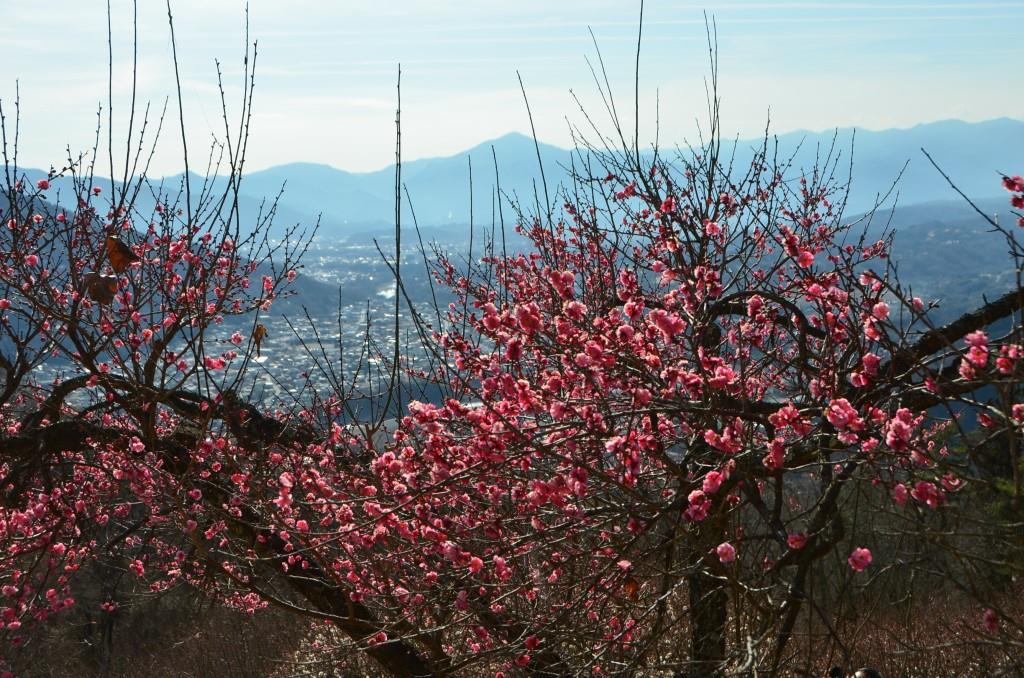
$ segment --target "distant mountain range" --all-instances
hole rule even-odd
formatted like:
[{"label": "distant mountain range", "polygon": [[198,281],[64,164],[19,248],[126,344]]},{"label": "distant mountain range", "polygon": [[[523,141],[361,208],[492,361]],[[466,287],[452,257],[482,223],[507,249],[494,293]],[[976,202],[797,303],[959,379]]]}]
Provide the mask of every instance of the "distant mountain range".
[{"label": "distant mountain range", "polygon": [[[852,214],[871,209],[877,196],[886,194],[899,176],[895,194],[901,205],[952,199],[955,195],[920,150],[925,148],[967,194],[981,199],[1001,195],[998,172],[1015,173],[1024,165],[1024,122],[1005,118],[978,123],[944,121],[885,131],[846,129],[824,132],[794,132],[778,136],[779,157],[794,155],[794,170],[812,170],[817,156],[832,148],[841,155],[838,165],[841,180],[848,179],[852,149],[852,183],[848,212]],[[520,134],[509,134],[452,156],[403,162],[402,177],[420,225],[468,224],[469,220],[469,167],[472,163],[474,221],[490,224],[495,184],[495,157],[502,192],[532,206],[535,187],[543,199],[534,140]],[[275,194],[284,185],[282,205],[296,212],[320,212],[324,218],[324,234],[345,234],[353,224],[393,224],[394,166],[368,173],[351,173],[324,165],[288,164],[245,175],[242,185],[243,192],[254,196]],[[572,156],[569,150],[545,144],[538,144],[553,200],[556,186],[566,181]],[[743,167],[761,141],[736,141],[737,166]]]},{"label": "distant mountain range", "polygon": [[[980,199],[1001,195],[998,172],[1019,173],[1024,167],[1024,121],[1003,118],[976,123],[952,120],[921,124],[910,128],[879,131],[846,128],[824,132],[793,132],[777,136],[779,158],[793,156],[793,174],[813,169],[817,157],[832,151],[839,154],[838,179],[847,181],[852,150],[852,181],[847,213],[852,215],[870,209],[878,196],[886,194],[899,176],[899,181],[888,204],[910,205],[957,198],[920,150],[926,149],[967,195]],[[374,172],[350,172],[325,165],[295,162],[245,174],[242,181],[240,207],[244,222],[254,223],[264,201],[282,192],[276,218],[276,235],[296,223],[310,225],[321,217],[320,234],[331,239],[343,239],[353,234],[388,230],[394,222],[394,165]],[[502,193],[532,207],[536,191],[544,199],[533,139],[514,132],[451,156],[407,161],[402,164],[402,179],[421,227],[465,225],[470,221],[470,162],[473,176],[473,220],[478,224],[490,224],[496,205],[495,158]],[[538,145],[553,202],[557,186],[566,182],[573,151],[542,143]],[[745,167],[762,140],[735,141],[736,166]],[[403,221],[410,225],[412,213],[403,193]],[[182,175],[162,179],[165,188],[179,186]],[[507,202],[502,204],[506,218],[510,216]],[[43,173],[30,170],[30,179]],[[109,181],[99,180],[98,185],[109,186]],[[138,206],[145,212],[146,199]]]}]

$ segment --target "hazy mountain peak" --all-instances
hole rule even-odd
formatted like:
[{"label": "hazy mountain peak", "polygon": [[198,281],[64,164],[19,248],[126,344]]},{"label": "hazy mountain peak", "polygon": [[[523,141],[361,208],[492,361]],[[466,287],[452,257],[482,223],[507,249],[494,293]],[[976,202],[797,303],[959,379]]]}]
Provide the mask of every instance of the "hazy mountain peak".
[{"label": "hazy mountain peak", "polygon": [[[796,131],[778,135],[780,158],[793,154],[793,168],[812,168],[818,152],[834,146],[844,159],[837,165],[838,180],[844,181],[852,143],[853,166],[852,193],[846,210],[852,214],[870,209],[877,195],[885,194],[906,165],[898,190],[900,206],[957,198],[919,149],[925,148],[966,194],[978,199],[1003,196],[997,171],[1016,173],[1024,169],[1024,121],[1000,118],[986,121],[938,120],[900,129],[874,130],[847,128],[820,131]],[[475,220],[489,219],[496,191],[492,151],[497,158],[502,195],[517,196],[524,204],[533,204],[535,192],[544,199],[533,137],[515,130],[452,155],[403,162],[403,180],[420,226],[469,223],[469,157],[472,161]],[[279,207],[279,224],[310,223],[323,214],[321,233],[326,237],[347,235],[355,225],[394,223],[394,166],[372,172],[350,172],[324,164],[299,161],[247,173],[241,185],[244,201],[243,218],[256,214],[263,197],[274,197],[285,186]],[[539,146],[550,190],[567,180],[563,168],[571,151],[541,142]],[[757,143],[744,139],[737,143],[736,166],[744,166]],[[163,179],[166,190],[181,182],[181,175]]]}]

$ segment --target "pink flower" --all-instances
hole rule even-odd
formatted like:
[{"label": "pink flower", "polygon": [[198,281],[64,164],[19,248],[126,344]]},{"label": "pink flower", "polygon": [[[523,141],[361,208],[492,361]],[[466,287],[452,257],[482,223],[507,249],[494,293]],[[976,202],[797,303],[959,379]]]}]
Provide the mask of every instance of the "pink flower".
[{"label": "pink flower", "polygon": [[890,311],[890,307],[884,302],[879,301],[872,308],[872,315],[879,320],[884,320],[888,318]]},{"label": "pink flower", "polygon": [[1000,346],[1000,355],[996,360],[997,367],[1002,374],[1009,374],[1014,368],[1015,363],[1021,358],[1021,346],[1012,344]]},{"label": "pink flower", "polygon": [[983,623],[986,630],[990,633],[996,633],[999,628],[999,616],[993,609],[986,609],[983,614]]},{"label": "pink flower", "polygon": [[730,563],[734,561],[736,556],[736,549],[728,542],[724,542],[716,548],[716,553],[721,563]]},{"label": "pink flower", "polygon": [[989,355],[987,334],[982,331],[976,331],[969,334],[964,338],[969,347],[967,360],[977,367],[982,368],[986,365]]},{"label": "pink flower", "polygon": [[688,507],[684,513],[685,517],[690,520],[696,522],[700,522],[706,518],[710,508],[711,502],[701,490],[694,490],[688,496]]},{"label": "pink flower", "polygon": [[715,376],[707,380],[709,387],[716,389],[721,389],[733,383],[737,380],[737,376],[735,372],[731,367],[724,365],[720,365],[715,368]]},{"label": "pink flower", "polygon": [[925,504],[930,508],[936,508],[942,504],[945,500],[945,495],[937,486],[930,482],[924,481],[920,481],[915,484],[914,488],[911,492],[911,496],[918,501]]},{"label": "pink flower", "polygon": [[722,480],[722,474],[717,471],[709,471],[704,478],[702,487],[705,494],[714,494],[720,487]]},{"label": "pink flower", "polygon": [[470,559],[468,567],[470,571],[474,574],[479,573],[483,569],[484,563],[482,559],[476,556],[475,556]]},{"label": "pink flower", "polygon": [[798,265],[802,268],[809,268],[813,264],[814,258],[814,254],[807,250],[801,250],[798,256],[797,261]]},{"label": "pink flower", "polygon": [[966,334],[965,341],[969,346],[975,346],[984,347],[988,345],[988,339],[987,334],[983,331],[980,330]]},{"label": "pink flower", "polygon": [[785,456],[785,448],[783,439],[777,437],[768,443],[768,453],[762,459],[762,463],[766,468],[773,469],[781,468],[784,462]]},{"label": "pink flower", "polygon": [[293,269],[294,270],[289,270],[287,274],[287,278],[289,282],[293,282],[296,278],[297,276],[297,272]]},{"label": "pink flower", "polygon": [[224,369],[226,363],[223,358],[217,357],[206,357],[204,360],[204,364],[207,369],[215,371],[219,370]]},{"label": "pink flower", "polygon": [[667,312],[662,309],[656,309],[650,313],[650,319],[660,331],[666,341],[670,341],[675,335],[680,333],[685,329],[686,325],[685,321],[676,314]]},{"label": "pink flower", "polygon": [[39,264],[39,257],[34,254],[29,254],[24,257],[24,263],[28,266],[33,267]]},{"label": "pink flower", "polygon": [[49,181],[45,179],[41,179],[36,184],[38,189],[44,191],[49,189],[50,185]]},{"label": "pink flower", "polygon": [[856,572],[862,572],[872,563],[872,555],[870,549],[859,547],[854,549],[848,559],[849,566]]},{"label": "pink flower", "polygon": [[11,306],[11,302],[6,298],[0,298],[0,311],[9,309]]},{"label": "pink flower", "polygon": [[523,342],[519,337],[515,337],[508,342],[506,349],[505,358],[509,361],[513,362],[517,361],[522,357],[523,349]]},{"label": "pink flower", "polygon": [[860,430],[863,424],[862,420],[859,416],[857,410],[844,398],[840,398],[831,401],[826,412],[826,416],[829,422],[837,429],[841,431],[848,429],[854,431]]},{"label": "pink flower", "polygon": [[788,403],[776,412],[769,416],[769,420],[773,425],[780,428],[788,426],[792,428],[795,433],[802,436],[810,432],[811,428],[810,423],[803,419],[798,409],[790,403]]},{"label": "pink flower", "polygon": [[885,425],[886,435],[886,444],[895,451],[906,451],[909,447],[913,435],[915,423],[913,415],[908,408],[900,408],[892,419]]},{"label": "pink flower", "polygon": [[517,307],[515,311],[516,318],[519,325],[524,332],[531,333],[540,329],[541,325],[540,309],[534,301]]},{"label": "pink flower", "polygon": [[792,533],[787,536],[787,544],[791,550],[800,550],[805,546],[807,541],[807,537],[805,533],[801,532],[802,533]]},{"label": "pink flower", "polygon": [[740,437],[741,432],[736,431],[733,427],[727,425],[721,434],[711,429],[705,431],[704,438],[709,445],[719,450],[728,454],[733,454],[742,449],[742,441]]},{"label": "pink flower", "polygon": [[1016,176],[1004,176],[1002,180],[1005,190],[1012,192],[1024,192],[1024,177],[1018,175]]},{"label": "pink flower", "polygon": [[574,295],[574,290],[576,274],[571,271],[553,271],[549,279],[551,283],[559,294],[564,299],[571,299]]},{"label": "pink flower", "polygon": [[960,376],[965,380],[973,380],[976,376],[976,372],[974,368],[967,359],[960,362],[959,371]]}]

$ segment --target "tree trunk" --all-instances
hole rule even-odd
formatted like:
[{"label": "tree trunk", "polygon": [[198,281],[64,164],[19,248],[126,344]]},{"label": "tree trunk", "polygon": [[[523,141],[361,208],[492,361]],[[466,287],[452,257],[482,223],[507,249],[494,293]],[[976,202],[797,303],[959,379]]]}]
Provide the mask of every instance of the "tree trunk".
[{"label": "tree trunk", "polygon": [[726,650],[726,627],[728,616],[728,594],[723,582],[708,574],[701,568],[688,577],[691,632],[691,661],[686,676],[699,677],[720,675],[724,665]]}]

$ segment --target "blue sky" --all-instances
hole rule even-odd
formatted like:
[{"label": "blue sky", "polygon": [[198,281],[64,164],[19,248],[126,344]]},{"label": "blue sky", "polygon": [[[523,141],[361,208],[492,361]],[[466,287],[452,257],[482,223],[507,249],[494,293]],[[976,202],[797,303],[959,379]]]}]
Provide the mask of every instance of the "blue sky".
[{"label": "blue sky", "polygon": [[[259,42],[256,100],[249,157],[250,169],[297,161],[319,162],[350,170],[378,169],[392,161],[396,68],[403,68],[403,147],[407,158],[450,154],[505,133],[530,129],[515,72],[522,73],[541,140],[568,146],[570,124],[585,124],[573,92],[603,128],[608,129],[587,60],[597,61],[588,26],[600,46],[624,122],[632,129],[633,75],[639,2],[524,0],[510,2],[250,0],[250,36]],[[723,125],[728,134],[760,135],[770,112],[774,132],[856,125],[877,130],[948,118],[1024,117],[1024,92],[1019,75],[1024,59],[1024,1],[898,2],[682,2],[647,0],[640,77],[641,140],[652,141],[658,120],[662,144],[691,138],[704,109],[704,81],[707,71],[703,11],[714,16],[718,26]],[[9,114],[18,80],[22,105],[21,164],[39,166],[62,163],[67,148],[86,149],[95,137],[97,105],[106,99],[106,3],[102,0],[51,0],[44,2],[0,1],[0,98]],[[192,157],[205,156],[211,135],[223,132],[213,59],[219,59],[229,83],[229,100],[238,100],[245,3],[239,0],[173,0]],[[139,100],[159,108],[174,91],[166,8],[161,0],[139,0]],[[126,128],[131,78],[131,2],[112,0],[115,51],[114,136]],[[154,165],[156,174],[181,170],[176,103],[172,101]]]}]

